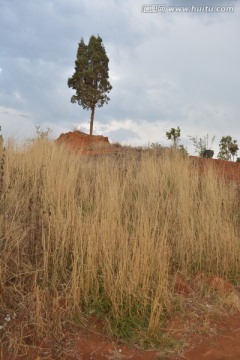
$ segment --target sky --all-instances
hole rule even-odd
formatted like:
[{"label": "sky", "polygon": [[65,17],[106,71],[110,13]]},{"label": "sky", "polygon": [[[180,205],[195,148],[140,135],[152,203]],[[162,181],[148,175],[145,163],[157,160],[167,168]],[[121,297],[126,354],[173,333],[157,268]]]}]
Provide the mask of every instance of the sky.
[{"label": "sky", "polygon": [[[67,87],[67,79],[73,75],[78,44],[82,37],[87,44],[91,35],[101,36],[109,61],[109,80],[113,88],[109,94],[110,101],[101,108],[96,108],[93,133],[108,136],[111,142],[118,142],[124,145],[145,146],[157,142],[164,146],[170,145],[165,133],[171,128],[179,126],[181,130],[181,143],[185,145],[190,153],[195,153],[189,136],[201,138],[208,134],[210,140],[215,134],[215,140],[212,147],[217,157],[221,136],[230,135],[240,143],[240,45],[240,0],[161,0],[157,1],[127,0],[0,0],[0,124],[4,139],[11,137],[21,141],[35,135],[35,126],[41,126],[42,130],[52,129],[52,137],[57,138],[61,133],[71,131],[76,128],[88,133],[89,129],[90,111],[84,110],[77,104],[72,104],[70,100],[75,91]],[[229,6],[233,7],[227,12]]]}]

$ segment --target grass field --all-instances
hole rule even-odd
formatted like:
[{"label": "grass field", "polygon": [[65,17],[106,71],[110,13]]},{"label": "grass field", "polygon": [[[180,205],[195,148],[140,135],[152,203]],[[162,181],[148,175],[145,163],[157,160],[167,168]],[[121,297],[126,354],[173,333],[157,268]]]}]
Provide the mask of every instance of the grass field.
[{"label": "grass field", "polygon": [[[66,148],[47,141],[37,141],[20,147],[11,142],[6,145],[5,158],[1,177],[0,220],[0,315],[7,312],[27,313],[24,326],[30,326],[38,336],[48,336],[61,330],[63,326],[63,319],[81,323],[88,314],[105,319],[110,333],[125,338],[135,338],[139,332],[147,339],[161,332],[165,320],[181,307],[181,296],[174,291],[176,276],[180,273],[187,279],[193,279],[197,273],[222,277],[236,284],[240,273],[240,201],[236,184],[218,177],[210,166],[203,175],[187,156],[183,156],[179,151],[151,149],[139,152],[129,150],[118,156],[88,158],[71,154]],[[200,302],[205,293],[202,288],[195,297]],[[24,339],[17,339],[14,346]]]}]

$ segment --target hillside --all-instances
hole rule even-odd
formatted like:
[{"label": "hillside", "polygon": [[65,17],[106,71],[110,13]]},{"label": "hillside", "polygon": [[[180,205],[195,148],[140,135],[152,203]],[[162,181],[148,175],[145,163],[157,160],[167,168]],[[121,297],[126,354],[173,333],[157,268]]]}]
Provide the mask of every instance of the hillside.
[{"label": "hillside", "polygon": [[[91,137],[85,134],[68,133],[55,142],[39,140],[17,147],[12,141],[7,144],[2,165],[0,188],[0,275],[0,329],[1,333],[0,360],[24,359],[80,359],[84,360],[117,359],[176,359],[187,358],[193,360],[202,354],[198,359],[239,359],[240,297],[239,279],[240,229],[239,164],[186,156],[172,149],[141,149],[111,145],[106,137]],[[218,345],[216,349],[212,346],[213,342]]]}]

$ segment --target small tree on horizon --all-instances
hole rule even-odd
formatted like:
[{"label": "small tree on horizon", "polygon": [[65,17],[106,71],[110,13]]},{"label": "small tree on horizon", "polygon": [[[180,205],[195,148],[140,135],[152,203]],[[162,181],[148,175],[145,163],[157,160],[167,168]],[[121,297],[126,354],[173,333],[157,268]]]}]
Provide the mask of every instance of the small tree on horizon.
[{"label": "small tree on horizon", "polygon": [[187,155],[188,155],[188,152],[186,147],[182,144],[181,143],[178,147],[178,150],[181,151],[182,154]]},{"label": "small tree on horizon", "polygon": [[108,58],[100,36],[96,37],[92,35],[87,46],[82,37],[78,47],[77,56],[75,63],[75,72],[68,80],[68,87],[76,90],[76,95],[71,96],[71,103],[78,103],[84,109],[91,110],[90,127],[90,136],[93,132],[93,125],[95,110],[96,106],[101,107],[110,100],[107,94],[111,91],[112,87],[109,82],[108,67],[109,60]]},{"label": "small tree on horizon", "polygon": [[219,146],[220,150],[218,156],[219,159],[230,161],[232,157],[232,161],[234,161],[234,158],[237,154],[237,152],[239,149],[237,142],[237,140],[233,140],[231,136],[229,135],[222,137]]},{"label": "small tree on horizon", "polygon": [[166,133],[167,138],[168,140],[172,140],[173,144],[173,148],[174,147],[176,148],[178,145],[179,140],[181,135],[181,131],[178,125],[177,129],[173,128],[172,128],[167,132]]},{"label": "small tree on horizon", "polygon": [[40,125],[35,125],[36,133],[35,137],[33,138],[29,138],[26,140],[30,142],[41,141],[49,141],[50,139],[50,134],[52,133],[52,129],[48,127],[47,128],[46,130],[42,129]]}]

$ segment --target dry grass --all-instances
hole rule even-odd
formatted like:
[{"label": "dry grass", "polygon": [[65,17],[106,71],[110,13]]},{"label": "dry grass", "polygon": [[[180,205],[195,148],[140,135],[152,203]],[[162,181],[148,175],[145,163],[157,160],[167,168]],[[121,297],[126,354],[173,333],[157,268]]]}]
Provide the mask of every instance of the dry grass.
[{"label": "dry grass", "polygon": [[66,149],[46,141],[37,141],[18,149],[12,142],[7,145],[2,196],[0,200],[0,213],[5,225],[1,224],[0,293],[0,309],[28,309],[28,325],[33,327],[36,333],[45,335],[62,330],[61,316],[79,320],[84,313],[102,314],[110,319],[122,319],[120,327],[128,335],[128,325],[137,322],[146,328],[149,336],[161,328],[162,319],[174,310],[177,295],[173,291],[175,274],[178,270],[189,278],[199,271],[236,280],[239,275],[240,240],[239,201],[235,184],[222,182],[211,168],[203,175],[191,164],[191,160],[175,151],[143,151],[137,155],[130,151],[121,157],[88,158],[71,155]]}]

